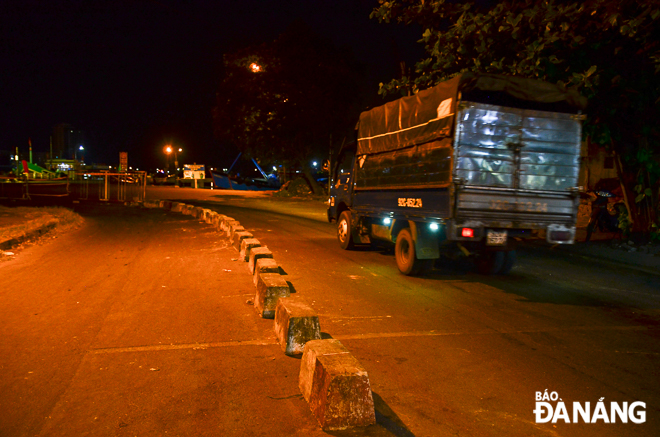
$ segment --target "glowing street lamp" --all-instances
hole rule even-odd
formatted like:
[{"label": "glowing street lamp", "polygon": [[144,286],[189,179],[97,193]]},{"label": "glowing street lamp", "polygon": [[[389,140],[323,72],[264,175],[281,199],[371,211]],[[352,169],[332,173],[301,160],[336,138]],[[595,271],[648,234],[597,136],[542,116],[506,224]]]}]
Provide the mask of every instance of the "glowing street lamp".
[{"label": "glowing street lamp", "polygon": [[261,71],[261,66],[258,64],[254,62],[252,63],[251,63],[249,67],[250,69],[253,73],[257,73]]},{"label": "glowing street lamp", "polygon": [[[83,145],[80,145],[78,149],[81,153],[82,155],[82,153],[84,150],[84,149]],[[78,153],[77,151],[73,154],[75,154],[74,159],[77,160],[78,158]]]},{"label": "glowing street lamp", "polygon": [[[182,152],[182,148],[178,148],[178,150],[170,145],[165,146],[165,153],[166,153],[168,157],[168,162],[171,153],[174,153],[175,172],[176,180],[176,186],[178,186],[179,185],[177,172],[178,170],[178,157],[177,152]],[[168,169],[169,167],[169,162],[168,163]]]}]

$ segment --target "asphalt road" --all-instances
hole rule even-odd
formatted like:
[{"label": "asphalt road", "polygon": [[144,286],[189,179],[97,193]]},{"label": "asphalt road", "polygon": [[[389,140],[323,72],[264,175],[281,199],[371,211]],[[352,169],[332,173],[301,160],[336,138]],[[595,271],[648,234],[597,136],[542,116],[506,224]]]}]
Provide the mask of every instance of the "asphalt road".
[{"label": "asphalt road", "polygon": [[[660,277],[613,264],[531,248],[520,252],[518,264],[507,277],[484,277],[464,268],[449,266],[420,279],[399,275],[392,255],[376,251],[343,251],[337,245],[334,226],[326,222],[321,202],[289,202],[272,199],[251,199],[200,192],[175,190],[174,197],[199,197],[185,200],[236,218],[272,251],[298,293],[314,305],[320,315],[322,331],[343,342],[365,366],[370,375],[373,390],[383,409],[392,411],[392,429],[402,435],[435,435],[514,436],[533,435],[566,436],[654,436],[660,434],[660,328]],[[602,419],[595,423],[535,423],[535,393],[547,390],[558,393],[572,415],[572,404],[590,402],[593,412],[602,397],[609,412],[611,402],[645,402],[646,422],[605,424]],[[161,191],[153,196],[169,197]]]},{"label": "asphalt road", "polygon": [[22,249],[13,257],[0,262],[0,436],[222,436],[322,435],[298,389],[299,360],[285,357],[276,341],[272,321],[261,319],[248,301],[254,298],[255,289],[246,266],[236,261],[237,254],[211,226],[177,213],[133,207],[99,204],[79,208],[86,223],[79,229]]},{"label": "asphalt road", "polygon": [[[369,372],[380,424],[344,435],[448,436],[655,436],[659,434],[660,277],[616,266],[534,249],[524,251],[510,276],[490,278],[450,265],[420,279],[399,275],[392,255],[376,251],[342,251],[338,246],[333,225],[327,223],[322,203],[239,196],[205,190],[161,188],[148,192],[148,198],[170,198],[204,206],[236,218],[272,251],[297,293],[317,309],[324,334],[341,340]],[[88,225],[75,233],[26,250],[0,267],[2,279],[0,318],[0,435],[321,435],[297,389],[298,360],[285,357],[274,342],[271,321],[260,319],[246,302],[255,290],[246,269],[231,260],[235,256],[213,229],[178,214],[155,210],[111,207],[84,212]],[[646,423],[534,423],[535,395],[546,390],[557,393],[569,407],[574,402],[646,402]]]}]

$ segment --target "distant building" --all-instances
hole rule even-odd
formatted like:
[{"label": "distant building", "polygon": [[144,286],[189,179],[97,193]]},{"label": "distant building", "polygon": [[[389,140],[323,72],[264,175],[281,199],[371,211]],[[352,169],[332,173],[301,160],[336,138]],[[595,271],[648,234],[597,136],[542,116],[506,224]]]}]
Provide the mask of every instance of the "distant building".
[{"label": "distant building", "polygon": [[61,123],[53,127],[52,141],[53,145],[52,149],[53,155],[52,159],[67,159],[83,161],[84,149],[86,148],[84,131],[80,130],[76,130],[73,126],[65,123]]}]

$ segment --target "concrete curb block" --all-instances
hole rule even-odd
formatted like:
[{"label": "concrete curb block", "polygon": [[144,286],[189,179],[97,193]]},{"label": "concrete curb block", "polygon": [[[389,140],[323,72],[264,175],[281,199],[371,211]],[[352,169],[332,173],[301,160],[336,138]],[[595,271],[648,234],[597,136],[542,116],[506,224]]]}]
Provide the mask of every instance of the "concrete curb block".
[{"label": "concrete curb block", "polygon": [[270,258],[261,258],[257,259],[253,275],[253,281],[256,287],[258,281],[259,275],[263,273],[269,273],[280,274],[280,269],[278,265],[274,259]]},{"label": "concrete curb block", "polygon": [[193,211],[195,207],[194,205],[188,204],[184,204],[184,205],[181,212],[185,215],[189,215],[191,216],[193,215]]},{"label": "concrete curb block", "polygon": [[301,365],[299,380],[299,386],[304,398],[308,401],[310,408],[323,430],[339,430],[354,427],[370,425],[376,423],[374,404],[367,372],[358,361],[337,339],[307,341],[305,345]]},{"label": "concrete curb block", "polygon": [[216,212],[214,212],[214,213],[212,216],[212,224],[217,227],[218,227],[221,220],[225,220],[223,219],[227,216]]},{"label": "concrete curb block", "polygon": [[234,234],[234,241],[230,240],[231,245],[238,251],[240,252],[241,246],[241,241],[245,239],[252,239],[253,235],[249,232],[245,231],[239,231]]},{"label": "concrete curb block", "polygon": [[225,215],[219,214],[218,216],[218,220],[216,225],[218,231],[223,232],[225,231],[224,226],[225,226],[225,222],[229,220],[234,220],[234,219]]},{"label": "concrete curb block", "polygon": [[204,208],[198,206],[194,206],[192,209],[191,214],[194,218],[201,219],[203,215],[203,212]]},{"label": "concrete curb block", "polygon": [[232,218],[228,217],[227,217],[221,222],[220,227],[221,231],[225,233],[225,236],[229,237],[230,235],[231,227],[234,225],[240,225],[240,223],[236,220]]},{"label": "concrete curb block", "polygon": [[251,274],[254,275],[256,264],[259,259],[274,258],[272,253],[267,247],[264,246],[260,247],[256,247],[250,250],[248,264],[248,268]]},{"label": "concrete curb block", "polygon": [[247,262],[249,259],[250,253],[253,248],[257,248],[261,246],[259,240],[252,238],[245,238],[240,240],[240,247],[239,258],[243,261]]},{"label": "concrete curb block", "polygon": [[279,274],[267,273],[263,273],[258,276],[258,280],[256,288],[256,293],[254,301],[255,310],[260,314],[262,318],[267,318],[274,319],[277,303],[280,297],[290,297],[290,291],[289,287],[285,280]]},{"label": "concrete curb block", "polygon": [[152,208],[160,208],[160,202],[157,200],[144,200],[142,206],[143,204],[143,207],[151,209]]},{"label": "concrete curb block", "polygon": [[230,227],[229,232],[229,237],[231,242],[235,244],[235,234],[238,232],[247,232],[243,226],[238,222],[236,222]]},{"label": "concrete curb block", "polygon": [[176,212],[182,212],[185,205],[184,203],[177,202],[173,202],[171,207],[171,211]]},{"label": "concrete curb block", "polygon": [[303,354],[305,344],[309,341],[321,339],[319,318],[314,309],[297,297],[288,297],[279,299],[276,307],[274,328],[276,335],[284,353],[290,356],[298,356]]},{"label": "concrete curb block", "polygon": [[159,203],[161,209],[170,210],[171,210],[172,206],[172,202],[168,200],[160,200]]}]

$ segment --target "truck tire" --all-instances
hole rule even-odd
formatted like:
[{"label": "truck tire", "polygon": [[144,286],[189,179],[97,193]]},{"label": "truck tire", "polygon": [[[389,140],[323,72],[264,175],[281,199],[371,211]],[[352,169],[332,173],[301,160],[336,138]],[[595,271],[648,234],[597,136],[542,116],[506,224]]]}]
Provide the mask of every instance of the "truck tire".
[{"label": "truck tire", "polygon": [[516,260],[516,251],[514,250],[504,252],[505,255],[503,264],[501,268],[497,273],[504,275],[508,274],[515,264]]},{"label": "truck tire", "polygon": [[409,228],[404,228],[399,233],[396,239],[395,248],[395,256],[398,268],[401,273],[405,275],[416,275],[424,265],[424,260],[417,259],[415,251],[415,244],[411,232]]},{"label": "truck tire", "polygon": [[497,273],[501,271],[504,265],[505,257],[505,252],[501,251],[486,251],[477,255],[475,261],[475,265],[479,273],[486,275],[492,275]]},{"label": "truck tire", "polygon": [[339,243],[340,247],[345,250],[350,250],[354,248],[354,243],[352,238],[351,223],[351,216],[350,211],[343,211],[340,215],[337,224],[337,236]]}]

